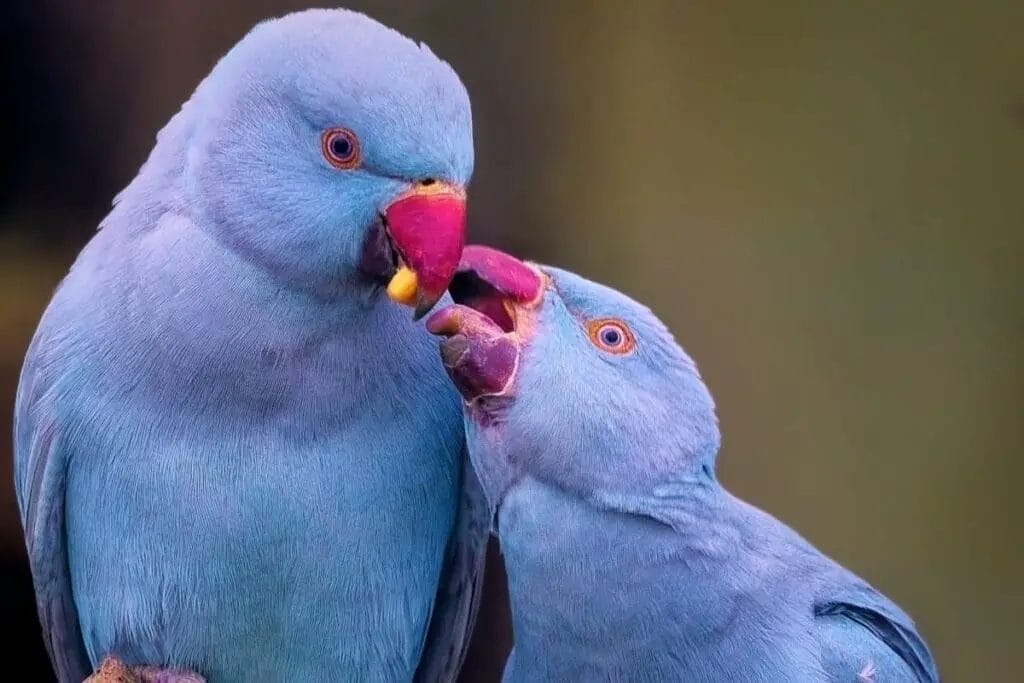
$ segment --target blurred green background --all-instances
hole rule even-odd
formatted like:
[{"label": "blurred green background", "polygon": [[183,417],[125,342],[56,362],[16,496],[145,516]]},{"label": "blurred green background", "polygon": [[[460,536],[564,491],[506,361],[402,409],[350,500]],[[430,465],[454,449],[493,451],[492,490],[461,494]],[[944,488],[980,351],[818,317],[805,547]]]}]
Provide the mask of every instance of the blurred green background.
[{"label": "blurred green background", "polygon": [[[697,361],[718,402],[724,437],[720,476],[734,491],[778,516],[894,598],[914,615],[935,652],[946,681],[1018,680],[1024,667],[1024,542],[1016,500],[1024,483],[1021,355],[1024,327],[1024,2],[629,2],[414,2],[380,0],[349,3],[431,46],[461,73],[473,98],[478,164],[471,191],[471,237],[608,282],[653,306]],[[256,21],[303,5],[265,0],[110,2],[13,0],[0,21],[0,76],[4,94],[5,153],[0,161],[0,429],[9,432],[17,374],[29,337],[54,286],[148,152],[156,133],[222,53]],[[0,561],[17,651],[46,678],[12,486],[0,486]],[[497,681],[511,637],[499,563],[494,561],[466,681]],[[0,442],[0,466],[10,471],[9,439]]]}]

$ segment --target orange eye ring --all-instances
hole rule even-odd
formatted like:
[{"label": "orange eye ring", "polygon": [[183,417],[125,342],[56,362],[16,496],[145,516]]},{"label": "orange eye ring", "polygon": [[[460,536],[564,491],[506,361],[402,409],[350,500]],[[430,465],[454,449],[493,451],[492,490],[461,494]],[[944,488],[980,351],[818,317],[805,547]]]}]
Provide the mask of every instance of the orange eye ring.
[{"label": "orange eye ring", "polygon": [[636,345],[636,340],[631,330],[623,321],[613,318],[602,318],[589,321],[587,325],[587,330],[591,341],[597,348],[609,353],[622,355],[632,352]]},{"label": "orange eye ring", "polygon": [[358,138],[350,129],[342,127],[326,129],[322,135],[321,148],[324,158],[333,166],[341,170],[351,170],[361,165],[361,150]]}]

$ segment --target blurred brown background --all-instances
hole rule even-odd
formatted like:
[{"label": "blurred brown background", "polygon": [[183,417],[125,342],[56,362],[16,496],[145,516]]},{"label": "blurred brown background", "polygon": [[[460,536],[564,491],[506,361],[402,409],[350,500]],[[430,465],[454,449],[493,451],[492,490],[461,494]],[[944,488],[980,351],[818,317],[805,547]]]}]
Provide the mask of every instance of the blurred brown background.
[{"label": "blurred brown background", "polygon": [[[377,0],[350,4],[432,46],[462,74],[473,99],[478,150],[471,205],[471,238],[572,268],[623,289],[655,307],[698,361],[718,403],[724,430],[721,476],[736,492],[772,512],[896,599],[917,618],[948,681],[1018,680],[1024,667],[1024,545],[1016,500],[1022,485],[1021,344],[1024,338],[1024,2],[900,2],[490,2]],[[269,0],[113,2],[7,0],[0,24],[0,76],[5,153],[0,158],[0,432],[9,433],[17,373],[29,337],[55,284],[146,155],[156,132],[214,63],[254,22],[303,5]],[[38,681],[47,677],[10,483],[0,487],[0,571],[5,594],[6,645],[39,667]],[[496,682],[511,638],[497,561],[465,680]],[[9,472],[9,438],[0,442],[0,466]]]}]

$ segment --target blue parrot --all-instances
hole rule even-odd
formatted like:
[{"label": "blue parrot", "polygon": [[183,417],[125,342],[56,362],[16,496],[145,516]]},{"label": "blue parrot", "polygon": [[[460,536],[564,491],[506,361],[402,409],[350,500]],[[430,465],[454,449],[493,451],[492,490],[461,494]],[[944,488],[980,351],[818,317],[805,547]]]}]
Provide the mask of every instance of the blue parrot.
[{"label": "blue parrot", "polygon": [[715,477],[715,459],[721,441],[713,401],[693,362],[652,312],[620,293],[562,270],[531,265],[486,248],[467,247],[450,291],[456,303],[430,316],[427,327],[441,336],[443,361],[464,398],[468,448],[493,513],[508,573],[516,645],[506,667],[505,681],[938,681],[937,667],[910,617],[869,585],[825,556],[783,523],[728,493]]},{"label": "blue parrot", "polygon": [[128,665],[191,672],[215,681],[451,680],[461,663],[479,591],[488,520],[479,486],[467,472],[459,397],[436,359],[436,340],[384,291],[423,314],[444,294],[461,254],[465,229],[465,187],[474,166],[468,93],[451,67],[422,46],[356,12],[316,9],[261,23],[225,55],[161,132],[151,153],[57,289],[28,350],[16,399],[15,481],[44,635],[59,680],[79,682],[109,655]]}]

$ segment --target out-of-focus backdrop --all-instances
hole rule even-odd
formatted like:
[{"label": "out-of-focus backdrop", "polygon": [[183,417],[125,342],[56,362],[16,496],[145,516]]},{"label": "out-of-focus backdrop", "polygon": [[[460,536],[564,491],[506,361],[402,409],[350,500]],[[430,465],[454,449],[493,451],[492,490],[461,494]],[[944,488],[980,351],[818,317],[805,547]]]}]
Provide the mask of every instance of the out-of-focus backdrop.
[{"label": "out-of-focus backdrop", "polygon": [[[608,282],[652,305],[698,362],[718,402],[724,437],[720,476],[736,492],[780,517],[896,599],[917,618],[948,681],[1018,680],[1024,667],[1024,544],[1020,498],[1024,482],[1021,355],[1024,334],[1024,2],[785,2],[499,2],[377,0],[350,4],[428,44],[460,72],[473,99],[478,164],[471,190],[471,237]],[[26,345],[53,288],[150,149],[154,135],[218,58],[257,20],[302,7],[300,3],[268,0],[172,1],[7,0],[0,24],[0,80],[5,153],[0,156],[0,432],[9,434],[17,375]],[[4,588],[5,642],[47,680],[10,476],[0,488],[0,583]],[[476,640],[463,680],[497,681],[511,638],[501,569],[495,553]],[[0,469],[10,472],[9,438],[0,440]]]}]

